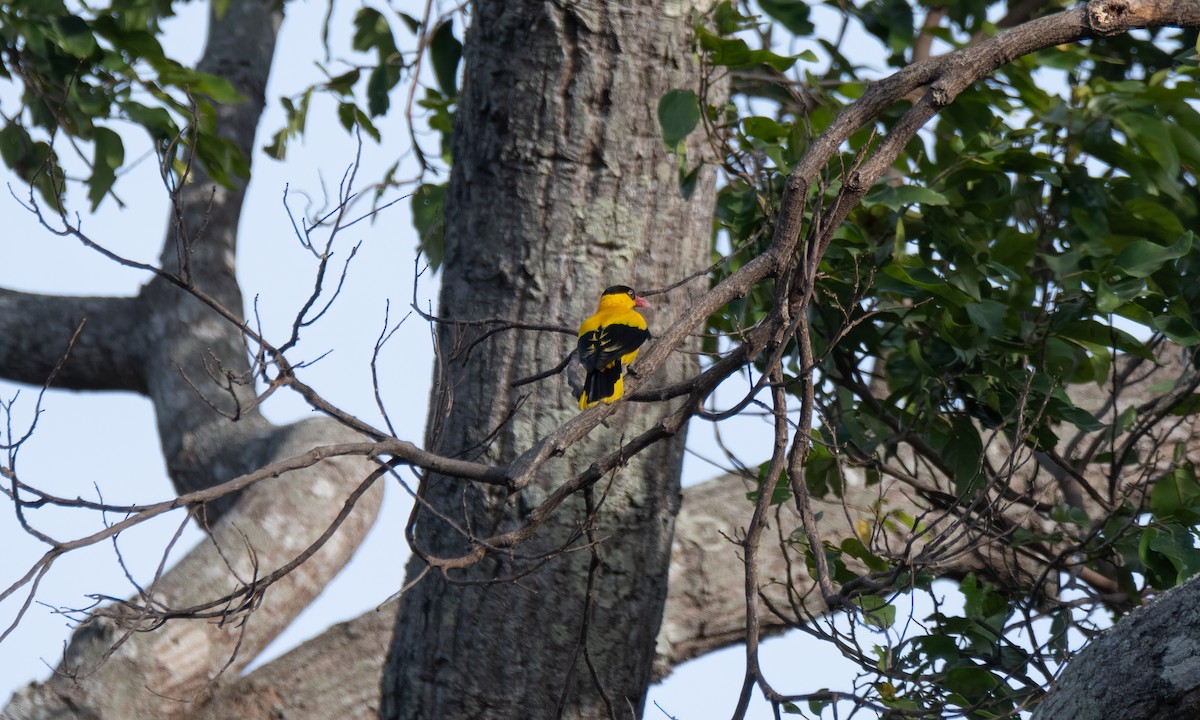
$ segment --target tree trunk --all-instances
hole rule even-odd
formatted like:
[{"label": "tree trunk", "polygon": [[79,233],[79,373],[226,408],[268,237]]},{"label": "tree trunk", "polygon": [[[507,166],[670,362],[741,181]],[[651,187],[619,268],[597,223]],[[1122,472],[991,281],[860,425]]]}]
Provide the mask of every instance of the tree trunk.
[{"label": "tree trunk", "polygon": [[[436,452],[503,464],[579,412],[563,374],[513,389],[511,383],[557,365],[577,344],[573,328],[592,311],[603,287],[620,283],[643,290],[663,286],[703,269],[709,249],[714,175],[705,171],[690,201],[680,194],[677,160],[665,151],[657,119],[658,100],[672,88],[700,89],[699,64],[690,49],[692,11],[670,3],[583,2],[566,4],[487,1],[475,2],[465,53],[465,80],[454,135],[438,334],[439,356],[425,446]],[[464,571],[430,572],[405,594],[384,673],[381,716],[386,718],[627,717],[644,704],[664,600],[684,438],[681,433],[635,456],[626,467],[560,506],[531,540],[509,553],[494,552]],[[508,499],[450,477],[425,476],[413,532],[416,552],[407,570],[412,581],[427,570],[421,554],[444,558],[469,554],[472,539],[518,527],[551,490],[656,421],[663,407],[626,402],[604,427],[547,465],[532,484]],[[702,278],[653,299],[652,332],[705,290]],[[678,354],[656,381],[678,380],[697,369],[694,355]],[[507,329],[473,323],[490,318],[565,329]],[[693,164],[704,155],[699,141],[688,154]]]}]

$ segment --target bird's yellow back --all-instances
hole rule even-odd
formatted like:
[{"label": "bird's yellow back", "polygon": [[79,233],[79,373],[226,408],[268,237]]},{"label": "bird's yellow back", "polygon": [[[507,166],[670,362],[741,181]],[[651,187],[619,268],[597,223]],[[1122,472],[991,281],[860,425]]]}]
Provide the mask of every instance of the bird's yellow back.
[{"label": "bird's yellow back", "polygon": [[[634,310],[635,300],[627,294],[620,293],[602,295],[599,302],[597,311],[580,325],[578,335],[583,336],[604,326],[627,326],[643,330],[647,329],[646,321],[641,314]],[[622,364],[628,365],[637,357],[639,349],[635,348],[631,352],[621,356],[620,360]]]}]

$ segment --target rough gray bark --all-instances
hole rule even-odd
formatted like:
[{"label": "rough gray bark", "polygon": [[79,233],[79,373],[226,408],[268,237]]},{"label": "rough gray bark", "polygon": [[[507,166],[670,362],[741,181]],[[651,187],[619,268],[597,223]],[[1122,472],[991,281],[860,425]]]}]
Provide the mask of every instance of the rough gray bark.
[{"label": "rough gray bark", "polygon": [[[160,440],[172,481],[178,494],[209,488],[283,459],[300,456],[315,446],[361,439],[331,420],[312,420],[277,429],[244,404],[256,395],[241,330],[178,284],[157,275],[135,298],[62,298],[0,292],[0,359],[6,378],[42,384],[62,356],[75,329],[85,320],[84,329],[57,379],[65,386],[81,389],[122,389],[146,393],[155,405]],[[369,528],[379,501],[378,489],[368,492],[332,539],[304,565],[266,590],[230,607],[227,622],[175,618],[153,632],[142,632],[154,618],[116,609],[104,610],[77,631],[57,672],[49,681],[21,690],[3,712],[6,718],[171,718],[186,714],[223,673],[233,677],[291,622],[344,565]],[[194,509],[210,528],[209,537],[147,590],[157,607],[180,609],[211,601],[293,560],[326,529],[373,464],[365,458],[329,459],[250,487],[235,496]],[[162,268],[191,282],[194,289],[240,320],[243,300],[235,276],[236,231],[245,192],[244,180],[232,188],[218,187],[200,172],[179,194],[179,214],[164,243]],[[266,3],[241,1],[213,20],[201,69],[226,76],[247,101],[217,109],[219,128],[250,158],[280,16]],[[186,274],[178,260],[186,252]]]},{"label": "rough gray bark", "polygon": [[[558,364],[577,344],[572,329],[593,310],[601,289],[620,282],[644,290],[666,285],[706,266],[714,192],[714,176],[706,172],[690,201],[680,196],[676,160],[665,152],[657,120],[657,102],[671,88],[699,89],[698,61],[690,50],[691,9],[668,3],[583,2],[565,4],[476,1],[464,57],[465,75],[454,138],[440,307],[439,365],[427,434],[430,450],[506,463],[579,412],[563,375],[513,390],[510,383]],[[594,718],[640,711],[651,675],[654,642],[662,612],[683,442],[682,433],[639,454],[619,471],[560,506],[530,542],[445,578],[436,569],[405,594],[384,675],[382,718],[556,717]],[[541,469],[533,483],[512,498],[490,495],[459,480],[430,474],[422,485],[422,498],[461,527],[483,536],[513,528],[557,486],[656,421],[663,407],[625,403],[604,427]],[[472,549],[462,531],[424,511],[417,517],[410,580],[426,570],[420,553],[453,558]],[[652,299],[651,328],[662,327],[703,290],[701,280]],[[470,346],[492,328],[463,324],[492,317],[569,329],[566,333],[508,330]],[[681,379],[698,368],[694,356],[676,354],[657,378],[663,382]],[[690,161],[704,157],[697,144]],[[587,503],[599,508],[589,520]]]},{"label": "rough gray bark", "polygon": [[380,681],[390,639],[395,623],[397,603],[392,602],[377,610],[369,611],[352,620],[334,625],[318,636],[241,678],[229,678],[189,720],[277,720],[281,718],[303,718],[307,720],[372,720],[378,717],[380,702]]},{"label": "rough gray bark", "polygon": [[1195,578],[1165,593],[1156,601],[1123,617],[1105,634],[1095,639],[1078,655],[1071,660],[1046,698],[1034,711],[1033,720],[1098,720],[1112,718],[1127,720],[1147,720],[1153,718],[1190,718],[1200,716],[1200,578]]},{"label": "rough gray bark", "polygon": [[54,367],[67,351],[76,330],[81,330],[71,350],[73,361],[65,363],[55,378],[54,386],[59,388],[123,390],[145,393],[145,382],[141,372],[140,342],[112,343],[112,337],[134,338],[140,325],[139,306],[134,298],[58,297],[0,289],[0,364],[6,379],[36,385],[43,385]]}]

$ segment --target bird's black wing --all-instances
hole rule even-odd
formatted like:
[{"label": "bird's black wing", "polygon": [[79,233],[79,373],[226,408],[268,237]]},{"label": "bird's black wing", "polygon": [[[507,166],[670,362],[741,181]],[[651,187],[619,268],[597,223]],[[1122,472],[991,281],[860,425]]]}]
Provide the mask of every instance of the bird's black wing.
[{"label": "bird's black wing", "polygon": [[617,323],[615,324],[603,325],[594,330],[580,335],[578,345],[579,358],[589,372],[605,368],[621,357],[639,348],[650,336],[648,329]]}]

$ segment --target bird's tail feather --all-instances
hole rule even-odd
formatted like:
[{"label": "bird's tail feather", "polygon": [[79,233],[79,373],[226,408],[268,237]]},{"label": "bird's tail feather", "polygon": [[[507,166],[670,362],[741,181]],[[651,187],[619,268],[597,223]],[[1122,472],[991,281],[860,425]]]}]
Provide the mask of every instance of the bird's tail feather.
[{"label": "bird's tail feather", "polygon": [[586,375],[582,394],[579,399],[580,410],[591,407],[602,401],[608,403],[612,403],[621,397],[623,393],[622,367],[620,362],[615,362],[606,367],[590,371]]}]

